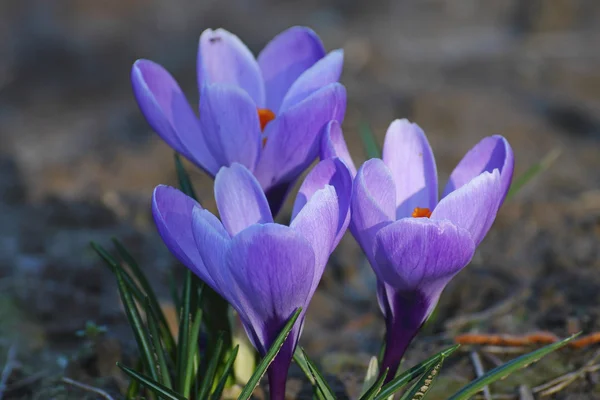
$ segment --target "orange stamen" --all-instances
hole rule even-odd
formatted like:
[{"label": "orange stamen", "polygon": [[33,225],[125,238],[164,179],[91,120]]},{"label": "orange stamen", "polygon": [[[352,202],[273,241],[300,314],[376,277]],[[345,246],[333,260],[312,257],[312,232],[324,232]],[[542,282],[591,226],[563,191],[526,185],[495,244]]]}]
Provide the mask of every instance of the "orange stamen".
[{"label": "orange stamen", "polygon": [[275,119],[275,114],[270,110],[266,108],[257,108],[261,129],[262,130],[264,130],[267,124],[274,119]]},{"label": "orange stamen", "polygon": [[417,207],[413,210],[412,217],[417,218],[424,217],[429,219],[432,213],[429,208],[423,208]]}]

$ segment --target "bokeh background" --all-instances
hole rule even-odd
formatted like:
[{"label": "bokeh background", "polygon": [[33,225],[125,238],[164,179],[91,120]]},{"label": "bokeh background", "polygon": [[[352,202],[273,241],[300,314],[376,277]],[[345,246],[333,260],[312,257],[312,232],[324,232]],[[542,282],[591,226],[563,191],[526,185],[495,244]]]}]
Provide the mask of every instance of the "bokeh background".
[{"label": "bokeh background", "polygon": [[[342,126],[356,162],[365,160],[359,131],[368,125],[381,144],[387,125],[395,118],[410,118],[425,130],[434,149],[442,183],[465,152],[484,136],[499,133],[508,138],[516,154],[516,176],[550,154],[556,161],[504,205],[493,228],[470,265],[446,288],[436,317],[413,344],[407,356],[407,366],[451,341],[454,334],[471,331],[521,334],[544,329],[561,336],[580,330],[589,333],[600,329],[600,50],[600,3],[594,0],[418,1],[392,0],[107,0],[100,2],[80,0],[0,0],[0,369],[11,347],[19,364],[10,377],[5,398],[83,398],[87,395],[57,382],[62,373],[117,394],[126,382],[113,363],[133,357],[132,337],[121,310],[112,277],[88,246],[90,239],[108,245],[112,235],[128,244],[167,300],[169,270],[182,271],[156,235],[149,211],[151,191],[159,183],[176,185],[172,151],[149,128],[134,102],[129,81],[130,66],[139,57],[161,62],[179,82],[191,101],[196,103],[195,62],[198,36],[204,29],[223,27],[239,35],[256,54],[275,34],[292,25],[309,25],[320,35],[328,49],[344,48],[346,61],[342,80],[349,92],[348,115]],[[340,392],[355,397],[370,356],[377,351],[383,326],[376,305],[373,276],[349,234],[335,253],[309,313],[301,344],[318,360]],[[555,355],[537,367],[494,388],[496,393],[514,395],[520,383],[532,387],[583,365],[595,352],[594,347]],[[467,352],[451,360],[433,398],[442,398],[474,376]],[[591,373],[559,392],[555,398],[600,398],[597,375]],[[213,207],[211,180],[189,166],[204,205]],[[107,327],[108,333],[92,343],[75,335],[90,320]],[[291,378],[290,395],[303,397],[302,380]],[[470,318],[483,310],[483,318]]]}]

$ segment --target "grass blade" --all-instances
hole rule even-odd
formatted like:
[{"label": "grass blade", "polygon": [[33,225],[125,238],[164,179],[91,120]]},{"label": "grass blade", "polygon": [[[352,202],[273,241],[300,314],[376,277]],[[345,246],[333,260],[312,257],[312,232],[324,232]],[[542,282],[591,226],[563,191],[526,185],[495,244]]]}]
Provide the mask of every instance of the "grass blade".
[{"label": "grass blade", "polygon": [[91,242],[90,245],[96,252],[105,262],[114,275],[118,271],[120,272],[127,286],[131,291],[134,297],[140,302],[144,302],[145,295],[135,282],[131,277],[113,257],[101,246],[94,242]]},{"label": "grass blade", "polygon": [[254,373],[240,394],[237,400],[245,400],[249,399],[260,380],[273,360],[279,352],[283,344],[287,338],[302,310],[300,306],[290,318],[278,336],[269,350],[258,365]]},{"label": "grass blade", "polygon": [[548,345],[542,348],[519,357],[490,371],[481,377],[476,379],[464,387],[458,392],[448,399],[451,400],[463,400],[468,399],[483,389],[483,388],[498,380],[506,377],[512,373],[529,365],[537,361],[546,355],[562,347],[580,334],[576,334],[559,342]]},{"label": "grass blade", "polygon": [[544,171],[548,170],[555,161],[560,156],[561,150],[557,148],[552,150],[543,157],[541,161],[533,165],[522,174],[513,181],[508,192],[506,199],[510,199],[528,183],[534,178]]},{"label": "grass blade", "polygon": [[428,369],[421,377],[413,386],[410,390],[405,393],[399,400],[421,399],[425,397],[429,389],[435,381],[435,379],[438,375],[444,359],[443,355],[439,362]]},{"label": "grass blade", "polygon": [[175,165],[180,187],[183,192],[187,195],[195,200],[198,200],[196,193],[192,185],[188,174],[184,167],[179,154],[175,152]]},{"label": "grass blade", "polygon": [[189,337],[189,344],[188,348],[189,350],[187,358],[187,364],[185,370],[185,380],[184,387],[188,389],[184,393],[188,396],[192,389],[194,383],[191,379],[198,374],[197,368],[194,372],[194,366],[198,366],[199,360],[198,346],[200,329],[201,328],[203,312],[200,308],[196,308],[196,312],[193,321]]},{"label": "grass blade", "polygon": [[201,400],[208,399],[210,390],[212,389],[213,384],[218,365],[220,364],[224,341],[224,333],[221,333],[218,337],[218,339],[211,359],[210,359],[206,374],[204,375],[197,399]]},{"label": "grass blade", "polygon": [[317,389],[325,400],[336,400],[335,394],[322,375],[318,370],[316,366],[307,356],[303,349],[301,350],[306,361],[311,374],[313,375]]},{"label": "grass blade", "polygon": [[[140,390],[140,382],[136,379],[131,379],[130,383],[127,389],[125,398],[127,399],[125,400],[134,400],[138,399]],[[139,370],[143,368],[142,360],[140,359],[139,358],[136,364],[136,370]]]},{"label": "grass blade", "polygon": [[305,355],[298,345],[294,353],[293,359],[303,372],[311,384],[313,388],[313,395],[319,400],[325,400],[323,394],[319,388],[317,387],[315,379],[312,373]]},{"label": "grass blade", "polygon": [[360,400],[372,400],[379,394],[387,376],[389,372],[389,369],[386,369],[379,379],[360,397]]},{"label": "grass blade", "polygon": [[359,127],[360,136],[367,159],[376,158],[381,158],[381,151],[378,144],[376,139],[368,123],[362,120]]},{"label": "grass blade", "polygon": [[114,238],[112,240],[114,245],[122,259],[129,267],[132,273],[139,283],[143,291],[146,295],[150,303],[152,309],[155,313],[158,319],[159,325],[159,329],[168,352],[170,355],[175,347],[176,347],[174,338],[170,331],[167,320],[162,310],[159,302],[147,278],[132,255],[118,239]]},{"label": "grass blade", "polygon": [[361,391],[361,398],[372,388],[377,379],[379,373],[379,369],[378,367],[379,363],[377,357],[371,357],[367,370]]},{"label": "grass blade", "polygon": [[120,296],[125,309],[126,314],[133,331],[142,359],[145,368],[154,380],[158,380],[157,369],[152,348],[136,304],[131,294],[128,290],[127,286],[120,271],[116,269],[116,274]]},{"label": "grass blade", "polygon": [[233,368],[233,366],[239,350],[239,344],[233,348],[233,349],[226,362],[224,366],[223,372],[215,389],[211,397],[211,400],[220,400],[224,389],[226,385]]},{"label": "grass blade", "polygon": [[420,376],[440,362],[442,358],[446,358],[456,351],[461,345],[455,345],[434,355],[397,376],[383,387],[380,393],[377,395],[376,400],[383,400],[388,398],[414,379]]},{"label": "grass blade", "polygon": [[[176,368],[178,381],[176,387],[177,391],[184,394],[185,398],[189,396],[189,387],[185,387],[187,386],[186,372],[188,363],[188,358],[192,356],[189,351],[190,321],[192,318],[190,309],[191,305],[192,287],[192,272],[187,269],[185,279],[181,305],[179,329],[178,342],[178,351]],[[188,389],[188,393],[184,392]]]},{"label": "grass blade", "polygon": [[128,375],[132,378],[138,381],[143,385],[156,394],[162,398],[170,400],[187,400],[187,398],[182,396],[170,389],[164,386],[147,376],[137,372],[134,370],[125,366],[118,362],[117,361],[117,365]]},{"label": "grass blade", "polygon": [[172,383],[165,356],[165,349],[163,349],[159,332],[159,324],[156,318],[156,314],[152,307],[151,300],[146,296],[145,305],[145,310],[147,323],[150,333],[150,338],[152,342],[158,365],[158,374],[161,384],[162,384],[170,389],[172,388]]}]

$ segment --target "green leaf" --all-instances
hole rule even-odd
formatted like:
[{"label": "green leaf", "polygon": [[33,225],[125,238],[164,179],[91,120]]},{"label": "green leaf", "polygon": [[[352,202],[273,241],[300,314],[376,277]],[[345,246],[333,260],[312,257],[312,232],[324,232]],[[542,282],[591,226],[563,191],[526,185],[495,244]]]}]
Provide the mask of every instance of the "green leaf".
[{"label": "green leaf", "polygon": [[399,400],[423,399],[427,394],[429,389],[433,384],[435,380],[438,375],[444,359],[443,355],[439,362],[428,369],[414,385],[411,389],[406,392]]},{"label": "green leaf", "polygon": [[162,384],[170,389],[172,388],[172,384],[169,370],[165,356],[165,350],[162,345],[158,327],[159,324],[156,318],[156,313],[152,306],[151,301],[148,297],[146,297],[145,308],[147,323],[150,333],[150,337],[152,341],[154,352],[156,354],[156,358],[158,362],[158,375]]},{"label": "green leaf", "polygon": [[361,397],[365,395],[370,388],[372,388],[377,379],[379,372],[378,364],[379,364],[377,357],[372,356],[370,360],[365,377],[361,391]]},{"label": "green leaf", "polygon": [[181,301],[177,292],[177,286],[175,278],[173,271],[170,271],[169,276],[169,288],[171,297],[176,311],[176,315],[179,320],[180,317]]},{"label": "green leaf", "polygon": [[233,349],[226,362],[224,366],[223,372],[215,389],[211,397],[211,400],[220,400],[224,389],[226,385],[230,375],[239,350],[239,344],[233,348]]},{"label": "green leaf", "polygon": [[223,349],[224,339],[224,333],[221,333],[218,338],[212,357],[209,362],[206,374],[205,374],[199,391],[198,398],[200,400],[208,399],[210,390],[213,385],[217,368],[221,360],[221,354]]},{"label": "green leaf", "polygon": [[548,354],[559,349],[579,335],[580,334],[576,334],[559,342],[548,345],[542,348],[514,359],[509,362],[491,370],[487,373],[471,382],[448,399],[451,400],[458,400],[469,399],[485,387],[498,380],[506,377],[517,370],[524,368],[533,363],[538,361],[543,357]]},{"label": "green leaf", "polygon": [[365,153],[367,159],[376,158],[381,158],[381,151],[378,145],[375,137],[367,122],[363,121],[360,124],[359,129],[360,135]]},{"label": "green leaf", "polygon": [[245,400],[249,399],[260,380],[273,360],[279,352],[283,344],[287,338],[295,323],[301,313],[302,309],[300,306],[290,318],[278,336],[269,350],[258,365],[254,373],[240,394],[237,400]]},{"label": "green leaf", "polygon": [[299,346],[297,346],[294,353],[293,359],[303,372],[313,387],[314,396],[319,400],[324,400],[324,396],[320,389],[317,387],[315,379],[308,364],[307,358],[304,353]]},{"label": "green leaf", "polygon": [[153,350],[138,310],[134,300],[126,284],[120,271],[116,269],[116,275],[118,283],[119,292],[130,324],[132,328],[139,350],[141,354],[144,366],[154,380],[158,380],[158,377]]},{"label": "green leaf", "polygon": [[360,399],[363,400],[373,400],[379,394],[387,376],[389,372],[389,369],[386,369],[379,379],[375,382],[373,384],[361,397]]},{"label": "green leaf", "polygon": [[335,395],[333,391],[324,378],[314,363],[310,360],[302,348],[301,350],[303,355],[308,365],[310,372],[314,378],[315,382],[315,385],[322,396],[326,400],[334,400],[336,399]]},{"label": "green leaf", "polygon": [[511,198],[536,176],[545,171],[549,169],[551,165],[555,162],[560,155],[561,151],[560,149],[553,149],[543,157],[541,161],[533,165],[522,174],[518,178],[514,179],[511,185],[506,198],[507,200]]},{"label": "green leaf", "polygon": [[[131,379],[131,381],[127,389],[126,396],[126,400],[135,400],[139,398],[140,386],[140,382],[136,379]],[[143,368],[142,360],[138,359],[136,363],[136,369],[139,370]]]},{"label": "green leaf", "polygon": [[176,370],[177,382],[176,389],[186,397],[188,397],[191,389],[188,384],[189,383],[189,379],[186,375],[188,364],[188,359],[193,356],[190,352],[190,324],[192,317],[190,308],[191,306],[191,297],[193,296],[192,283],[192,272],[187,268],[184,284],[184,288],[182,298],[182,309],[180,312],[180,317],[178,341],[178,350]]},{"label": "green leaf", "polygon": [[174,391],[166,387],[147,376],[143,374],[139,373],[132,369],[125,366],[118,362],[117,361],[117,365],[128,375],[132,378],[138,381],[154,393],[158,395],[162,398],[170,400],[188,400],[187,398],[180,395]]},{"label": "green leaf", "polygon": [[166,347],[170,355],[176,346],[174,338],[170,331],[168,323],[153,289],[144,273],[129,251],[126,248],[118,239],[114,238],[112,240],[120,256],[129,267],[132,273],[139,283],[143,291],[146,295],[150,304],[151,308],[154,312],[159,322],[159,330]]},{"label": "green leaf", "polygon": [[182,163],[180,155],[177,153],[175,153],[175,165],[180,187],[183,192],[187,195],[195,200],[199,200],[198,199],[188,174],[185,169]]},{"label": "green leaf", "polygon": [[92,248],[96,251],[105,262],[114,275],[118,271],[120,272],[127,286],[131,291],[134,297],[140,302],[144,302],[145,295],[137,285],[131,277],[113,257],[102,247],[95,242],[91,242],[90,244]]},{"label": "green leaf", "polygon": [[446,358],[456,351],[461,346],[457,344],[434,355],[397,376],[390,382],[383,386],[381,392],[377,395],[376,400],[383,400],[391,396],[410,382],[423,374],[431,368],[438,364],[441,360]]}]

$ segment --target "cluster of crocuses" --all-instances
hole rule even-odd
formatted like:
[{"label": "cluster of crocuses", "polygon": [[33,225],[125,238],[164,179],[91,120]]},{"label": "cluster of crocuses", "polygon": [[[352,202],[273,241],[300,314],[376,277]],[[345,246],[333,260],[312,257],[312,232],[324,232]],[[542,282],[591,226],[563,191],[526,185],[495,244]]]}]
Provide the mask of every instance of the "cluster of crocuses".
[{"label": "cluster of crocuses", "polygon": [[[220,219],[177,189],[158,185],[153,194],[153,213],[161,238],[178,259],[227,300],[238,313],[252,344],[263,355],[298,306],[306,311],[330,256],[348,227],[366,255],[378,279],[377,296],[387,327],[385,352],[380,370],[389,369],[392,378],[408,345],[433,310],[446,283],[470,262],[475,250],[489,230],[508,191],[513,171],[513,152],[503,136],[488,136],[471,149],[454,170],[439,200],[435,159],[423,130],[406,120],[394,120],[386,133],[382,159],[369,159],[357,170],[347,150],[341,128],[346,106],[346,91],[339,81],[343,63],[343,51],[326,52],[318,36],[309,28],[293,27],[276,36],[256,57],[236,36],[222,29],[204,31],[200,37],[197,64],[200,113],[193,110],[177,83],[163,67],[148,60],[138,60],[131,69],[135,99],[152,128],[174,149],[214,178],[214,193]],[[286,375],[304,322],[304,311],[268,371],[271,398],[284,398]],[[276,223],[274,218],[297,179],[318,157],[321,161],[308,173],[296,197],[289,226]]]}]

